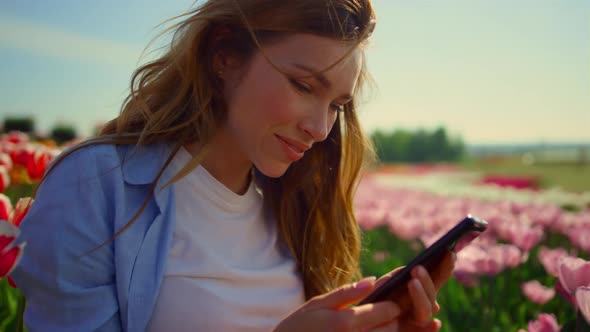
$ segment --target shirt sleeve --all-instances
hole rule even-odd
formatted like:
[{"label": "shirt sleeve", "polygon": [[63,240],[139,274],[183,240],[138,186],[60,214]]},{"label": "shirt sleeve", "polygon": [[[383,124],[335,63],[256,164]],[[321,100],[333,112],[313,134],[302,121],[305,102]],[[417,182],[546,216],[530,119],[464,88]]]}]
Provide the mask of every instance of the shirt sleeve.
[{"label": "shirt sleeve", "polygon": [[116,288],[113,246],[111,242],[92,252],[88,252],[113,237],[113,209],[108,199],[113,180],[112,172],[105,170],[105,164],[112,163],[115,168],[115,158],[98,157],[95,148],[90,147],[74,152],[57,165],[39,188],[34,202],[20,226],[21,232],[19,239],[27,242],[22,259],[12,276],[27,301],[24,320],[29,331],[122,331]]}]

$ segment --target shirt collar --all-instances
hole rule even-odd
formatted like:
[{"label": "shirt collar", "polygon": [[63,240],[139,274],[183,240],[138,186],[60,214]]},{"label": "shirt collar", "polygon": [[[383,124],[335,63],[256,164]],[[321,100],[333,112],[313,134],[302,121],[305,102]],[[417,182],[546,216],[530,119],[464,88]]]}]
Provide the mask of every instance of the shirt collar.
[{"label": "shirt collar", "polygon": [[[138,185],[142,185],[152,183],[165,163],[169,155],[172,150],[170,146],[164,143],[157,143],[146,145],[131,145],[125,146],[122,158],[122,171],[124,180],[129,184]],[[167,167],[159,181],[160,184],[167,181],[170,167]]]}]

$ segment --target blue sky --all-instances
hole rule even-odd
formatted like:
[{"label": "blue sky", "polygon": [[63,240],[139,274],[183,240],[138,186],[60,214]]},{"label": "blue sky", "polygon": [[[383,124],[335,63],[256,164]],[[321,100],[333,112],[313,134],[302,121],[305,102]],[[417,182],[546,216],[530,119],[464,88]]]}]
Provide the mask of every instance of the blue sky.
[{"label": "blue sky", "polygon": [[[552,1],[548,0],[494,1],[472,0],[422,1],[373,0],[379,21],[368,52],[368,65],[378,87],[364,99],[360,112],[361,121],[366,130],[404,128],[431,128],[444,124],[452,134],[461,136],[467,143],[590,142],[590,0]],[[0,115],[23,114],[36,116],[39,130],[44,131],[61,122],[75,125],[82,133],[88,133],[97,122],[105,121],[117,115],[132,73],[138,65],[141,52],[158,31],[157,24],[190,8],[192,1],[115,0],[89,1],[70,0],[48,1],[21,0],[17,1],[0,1]]]}]

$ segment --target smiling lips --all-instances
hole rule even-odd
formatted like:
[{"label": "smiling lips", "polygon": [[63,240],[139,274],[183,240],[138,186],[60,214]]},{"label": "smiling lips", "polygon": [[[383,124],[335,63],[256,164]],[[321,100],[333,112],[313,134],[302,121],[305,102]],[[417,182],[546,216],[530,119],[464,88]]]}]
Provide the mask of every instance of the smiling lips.
[{"label": "smiling lips", "polygon": [[301,142],[294,140],[275,134],[279,141],[283,147],[286,153],[288,158],[293,161],[296,161],[302,158],[306,150],[310,149],[310,146]]}]

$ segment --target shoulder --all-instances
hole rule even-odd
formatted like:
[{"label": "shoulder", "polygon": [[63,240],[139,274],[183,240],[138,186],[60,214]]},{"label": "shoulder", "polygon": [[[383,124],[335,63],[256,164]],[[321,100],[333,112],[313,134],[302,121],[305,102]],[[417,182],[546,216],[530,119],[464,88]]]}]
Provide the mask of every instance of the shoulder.
[{"label": "shoulder", "polygon": [[153,181],[166,159],[171,150],[170,146],[162,143],[146,145],[120,145],[89,142],[64,150],[49,167],[46,182],[53,182],[68,183],[67,179],[73,180],[84,181],[117,177],[131,184],[147,184]]},{"label": "shoulder", "polygon": [[116,147],[113,145],[90,145],[88,146],[75,146],[66,149],[54,159],[48,167],[44,178],[39,187],[39,191],[59,189],[65,189],[71,186],[80,186],[88,182],[94,182],[99,179],[110,176],[117,176],[120,171],[120,162]]}]

